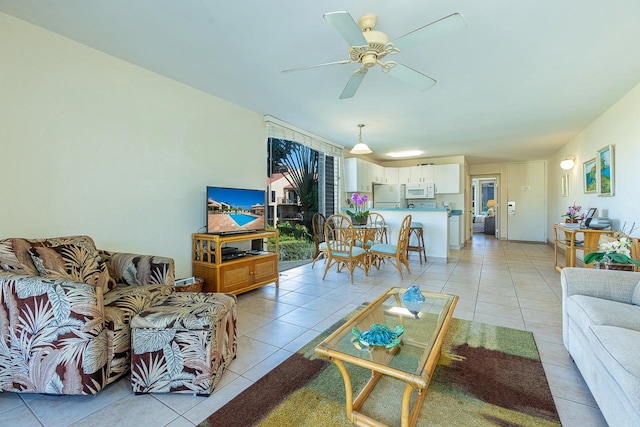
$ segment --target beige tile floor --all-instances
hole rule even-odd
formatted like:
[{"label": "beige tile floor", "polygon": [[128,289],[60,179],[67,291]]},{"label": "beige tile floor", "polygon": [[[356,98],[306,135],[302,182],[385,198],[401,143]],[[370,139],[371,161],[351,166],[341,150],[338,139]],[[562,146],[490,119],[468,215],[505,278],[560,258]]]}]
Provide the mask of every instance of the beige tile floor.
[{"label": "beige tile floor", "polygon": [[559,274],[553,269],[553,247],[541,244],[508,243],[477,233],[471,243],[462,250],[452,251],[449,263],[427,263],[420,265],[415,254],[411,258],[412,274],[401,281],[395,268],[386,263],[380,271],[374,270],[368,278],[360,271],[356,272],[354,282],[350,285],[348,274],[331,272],[322,280],[324,264],[320,261],[313,270],[310,264],[281,273],[280,289],[272,285],[240,295],[238,302],[238,326],[239,336],[238,355],[224,375],[214,394],[208,397],[177,394],[133,395],[127,377],[111,385],[96,396],[49,396],[29,394],[0,393],[0,425],[15,426],[195,426],[337,320],[363,302],[370,301],[392,286],[418,284],[423,289],[458,294],[460,298],[454,317],[527,330],[534,333],[562,423],[566,427],[607,426],[583,379],[562,345],[560,289]]}]

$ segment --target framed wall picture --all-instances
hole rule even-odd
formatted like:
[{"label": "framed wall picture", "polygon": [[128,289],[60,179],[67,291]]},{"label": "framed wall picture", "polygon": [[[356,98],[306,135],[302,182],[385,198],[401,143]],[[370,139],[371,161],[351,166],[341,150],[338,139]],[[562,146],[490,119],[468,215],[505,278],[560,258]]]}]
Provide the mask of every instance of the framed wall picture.
[{"label": "framed wall picture", "polygon": [[597,174],[596,157],[583,163],[584,190],[585,193],[594,193],[598,191],[597,182]]},{"label": "framed wall picture", "polygon": [[569,191],[569,174],[565,174],[562,176],[561,183],[561,196],[564,197],[568,197]]},{"label": "framed wall picture", "polygon": [[614,158],[613,145],[609,145],[599,150],[598,150],[596,159],[597,167],[597,185],[599,196],[614,196]]}]

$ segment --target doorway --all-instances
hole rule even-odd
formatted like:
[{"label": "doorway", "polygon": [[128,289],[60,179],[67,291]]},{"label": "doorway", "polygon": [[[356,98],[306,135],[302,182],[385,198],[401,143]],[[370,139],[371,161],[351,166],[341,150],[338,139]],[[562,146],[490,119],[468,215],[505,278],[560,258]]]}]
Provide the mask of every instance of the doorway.
[{"label": "doorway", "polygon": [[498,235],[497,220],[498,216],[499,176],[495,175],[484,175],[480,176],[471,176],[471,207],[472,227],[471,231],[472,235],[487,235],[497,237]]}]

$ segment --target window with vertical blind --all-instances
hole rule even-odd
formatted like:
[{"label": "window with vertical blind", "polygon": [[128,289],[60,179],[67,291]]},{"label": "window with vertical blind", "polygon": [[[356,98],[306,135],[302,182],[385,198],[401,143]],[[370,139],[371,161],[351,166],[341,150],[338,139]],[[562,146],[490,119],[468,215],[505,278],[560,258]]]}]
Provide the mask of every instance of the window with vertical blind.
[{"label": "window with vertical blind", "polygon": [[[338,163],[342,156],[343,147],[269,116],[265,116],[264,120],[267,124],[268,150],[269,164],[268,173],[269,191],[275,195],[275,204],[270,206],[269,223],[273,225],[282,221],[293,221],[293,204],[299,208],[298,216],[301,222],[310,229],[311,217],[315,212],[319,212],[327,216],[337,212],[338,196]],[[297,190],[298,199],[294,201],[281,195],[292,189]],[[313,192],[318,192],[313,201],[300,199],[308,196]],[[313,175],[313,190],[307,181]],[[313,167],[312,174],[307,168]]]},{"label": "window with vertical blind", "polygon": [[267,137],[281,139],[295,142],[309,147],[326,155],[336,158],[341,158],[344,147],[341,145],[333,143],[325,139],[288,124],[270,116],[265,116],[264,120],[267,124]]}]

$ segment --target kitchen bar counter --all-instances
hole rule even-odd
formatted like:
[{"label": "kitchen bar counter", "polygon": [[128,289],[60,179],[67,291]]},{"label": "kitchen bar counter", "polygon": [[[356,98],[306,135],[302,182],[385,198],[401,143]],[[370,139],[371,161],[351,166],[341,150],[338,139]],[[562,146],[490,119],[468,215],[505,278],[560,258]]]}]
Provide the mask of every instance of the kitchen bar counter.
[{"label": "kitchen bar counter", "polygon": [[397,243],[399,227],[406,215],[411,215],[414,222],[421,222],[423,225],[425,245],[427,257],[430,262],[436,262],[445,263],[448,261],[449,247],[449,211],[443,208],[424,208],[420,209],[416,208],[409,209],[377,208],[371,208],[369,212],[375,212],[380,214],[384,217],[388,227],[389,239],[389,243],[395,244]]}]

